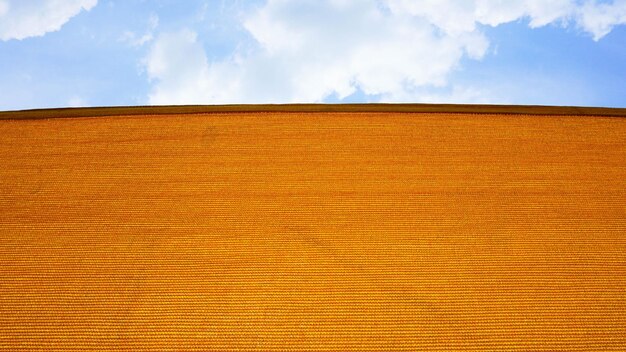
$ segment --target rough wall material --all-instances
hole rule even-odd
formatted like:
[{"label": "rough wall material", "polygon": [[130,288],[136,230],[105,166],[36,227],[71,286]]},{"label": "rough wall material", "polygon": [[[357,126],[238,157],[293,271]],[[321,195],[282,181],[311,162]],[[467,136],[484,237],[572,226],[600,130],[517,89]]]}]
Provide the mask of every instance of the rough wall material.
[{"label": "rough wall material", "polygon": [[626,351],[626,118],[579,115],[510,115],[481,113],[308,112],[290,111],[142,115],[0,120],[0,350],[175,350],[266,351],[270,350],[501,351]]}]

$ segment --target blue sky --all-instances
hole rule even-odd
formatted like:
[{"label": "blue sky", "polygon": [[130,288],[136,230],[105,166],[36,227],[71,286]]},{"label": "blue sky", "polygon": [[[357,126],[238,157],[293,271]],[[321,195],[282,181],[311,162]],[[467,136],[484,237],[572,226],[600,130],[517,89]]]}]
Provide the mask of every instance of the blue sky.
[{"label": "blue sky", "polygon": [[602,1],[568,0],[259,0],[252,1],[200,0],[0,0],[0,110],[77,106],[255,103],[333,102],[422,102],[561,105],[626,107],[626,0]]}]

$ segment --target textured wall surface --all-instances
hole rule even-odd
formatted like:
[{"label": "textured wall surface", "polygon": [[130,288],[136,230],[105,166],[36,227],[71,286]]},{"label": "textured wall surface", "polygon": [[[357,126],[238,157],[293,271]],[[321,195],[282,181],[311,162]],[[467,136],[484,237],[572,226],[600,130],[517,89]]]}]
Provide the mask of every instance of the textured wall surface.
[{"label": "textured wall surface", "polygon": [[0,120],[0,350],[246,350],[616,351],[626,351],[626,117],[368,112],[285,112],[249,112]]}]

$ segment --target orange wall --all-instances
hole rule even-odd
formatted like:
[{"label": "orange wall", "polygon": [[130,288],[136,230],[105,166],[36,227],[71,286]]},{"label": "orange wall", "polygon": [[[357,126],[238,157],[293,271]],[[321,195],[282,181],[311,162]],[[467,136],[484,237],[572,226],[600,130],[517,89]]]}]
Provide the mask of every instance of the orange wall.
[{"label": "orange wall", "polygon": [[626,343],[626,119],[618,117],[368,112],[285,112],[107,116],[95,118],[0,120],[0,350],[144,350],[293,350],[570,351],[625,351]]}]

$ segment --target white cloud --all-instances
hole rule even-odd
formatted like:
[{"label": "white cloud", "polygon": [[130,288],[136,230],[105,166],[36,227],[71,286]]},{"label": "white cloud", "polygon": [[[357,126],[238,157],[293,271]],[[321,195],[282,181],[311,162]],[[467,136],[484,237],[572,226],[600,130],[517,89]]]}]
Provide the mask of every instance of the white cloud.
[{"label": "white cloud", "polygon": [[6,41],[13,39],[19,40],[31,37],[41,36],[49,32],[57,31],[68,21],[83,10],[89,10],[97,4],[97,0],[0,0],[0,40]]},{"label": "white cloud", "polygon": [[626,0],[618,0],[613,3],[602,3],[588,2],[578,9],[576,14],[578,24],[586,31],[592,34],[595,40],[599,40],[610,32],[614,26],[626,23]]},{"label": "white cloud", "polygon": [[182,104],[195,102],[201,99],[209,99],[204,96],[207,92],[205,80],[207,76],[208,63],[203,48],[197,41],[197,34],[187,29],[172,33],[168,33],[161,35],[152,47],[145,63],[148,75],[151,79],[158,80],[160,84],[155,89],[150,98],[152,104],[167,103]]},{"label": "white cloud", "polygon": [[89,106],[89,105],[86,100],[85,100],[79,96],[72,96],[68,101],[67,106],[70,107],[82,107]]},{"label": "white cloud", "polygon": [[0,0],[0,18],[1,18],[7,13],[9,9],[9,5],[8,1],[4,0]]},{"label": "white cloud", "polygon": [[159,22],[159,18],[156,14],[152,14],[148,20],[148,28],[144,34],[140,35],[132,31],[125,31],[120,38],[120,41],[124,42],[134,47],[139,47],[144,45],[150,42],[154,39],[154,32],[158,26]]},{"label": "white cloud", "polygon": [[446,96],[427,93],[427,88],[448,87],[449,97],[465,100],[484,101],[480,90],[464,87],[450,87],[449,76],[464,58],[479,60],[487,53],[489,42],[481,28],[525,19],[532,28],[552,24],[577,26],[598,40],[608,33],[613,26],[624,23],[626,0],[618,0],[610,4],[587,1],[583,3],[573,0],[336,0],[270,0],[241,21],[255,42],[257,47],[237,51],[228,57],[211,62],[195,32],[188,30],[163,34],[155,39],[150,53],[144,62],[154,87],[148,99],[151,104],[289,102],[318,102],[332,96],[342,99],[359,90],[368,95],[376,96],[385,101],[447,100]]}]

